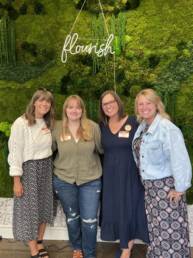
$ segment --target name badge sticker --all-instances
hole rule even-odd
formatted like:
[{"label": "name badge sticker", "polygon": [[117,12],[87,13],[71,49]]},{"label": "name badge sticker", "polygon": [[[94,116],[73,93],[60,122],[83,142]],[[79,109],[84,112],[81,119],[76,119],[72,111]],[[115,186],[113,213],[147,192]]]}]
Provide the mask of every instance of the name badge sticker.
[{"label": "name badge sticker", "polygon": [[69,135],[64,136],[66,137],[60,136],[61,143],[62,142],[71,140],[71,136]]},{"label": "name badge sticker", "polygon": [[41,129],[44,135],[45,134],[50,134],[51,132],[49,128],[45,127]]},{"label": "name badge sticker", "polygon": [[125,131],[120,131],[118,135],[119,138],[129,138],[129,132]]}]

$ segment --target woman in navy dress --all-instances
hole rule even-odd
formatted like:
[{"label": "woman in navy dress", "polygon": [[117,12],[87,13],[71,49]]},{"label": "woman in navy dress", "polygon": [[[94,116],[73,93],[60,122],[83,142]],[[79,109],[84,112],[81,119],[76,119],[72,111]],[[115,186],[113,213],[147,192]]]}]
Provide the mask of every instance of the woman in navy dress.
[{"label": "woman in navy dress", "polygon": [[123,258],[127,258],[131,257],[131,251],[134,243],[134,239],[140,239],[147,243],[149,241],[148,237],[147,226],[144,204],[144,190],[140,180],[139,174],[134,161],[132,153],[132,141],[136,130],[138,126],[135,117],[125,115],[122,103],[118,95],[113,91],[107,91],[102,94],[100,101],[101,128],[102,140],[102,145],[104,149],[103,172],[103,190],[102,205],[101,228],[101,236],[102,240],[111,241],[120,240],[120,249],[121,249],[119,257]]}]

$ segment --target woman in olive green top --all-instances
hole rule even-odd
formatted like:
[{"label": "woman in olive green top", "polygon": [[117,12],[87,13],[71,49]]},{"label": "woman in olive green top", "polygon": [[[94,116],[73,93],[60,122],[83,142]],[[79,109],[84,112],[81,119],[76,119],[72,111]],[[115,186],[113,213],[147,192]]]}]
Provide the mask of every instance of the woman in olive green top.
[{"label": "woman in olive green top", "polygon": [[97,214],[99,203],[101,187],[101,176],[102,170],[98,153],[102,152],[100,141],[100,131],[98,125],[92,121],[87,119],[85,107],[82,99],[76,95],[72,95],[67,98],[63,107],[63,120],[57,122],[53,131],[53,150],[56,150],[56,156],[54,162],[54,177],[53,181],[54,189],[62,205],[66,218],[69,237],[73,250],[73,258],[95,258],[97,223]]}]

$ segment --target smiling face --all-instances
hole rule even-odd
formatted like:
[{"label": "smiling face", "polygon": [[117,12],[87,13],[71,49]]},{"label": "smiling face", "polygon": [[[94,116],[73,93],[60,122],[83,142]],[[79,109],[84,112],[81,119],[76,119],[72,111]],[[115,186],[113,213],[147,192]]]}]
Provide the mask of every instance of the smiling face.
[{"label": "smiling face", "polygon": [[35,118],[43,118],[45,114],[46,115],[50,110],[51,106],[51,102],[47,100],[44,98],[40,98],[38,99],[34,102],[35,112]]},{"label": "smiling face", "polygon": [[114,97],[110,94],[108,94],[104,96],[102,100],[102,108],[105,115],[110,118],[114,116],[117,116],[119,111],[119,107],[117,102]]},{"label": "smiling face", "polygon": [[65,110],[67,118],[69,119],[67,120],[75,121],[80,120],[82,115],[82,109],[80,104],[77,99],[73,98],[71,98],[68,102],[67,107],[66,105],[66,110]]},{"label": "smiling face", "polygon": [[137,111],[140,117],[145,120],[148,124],[151,124],[155,117],[157,112],[157,106],[151,101],[146,97],[142,95],[140,95],[137,100]]}]

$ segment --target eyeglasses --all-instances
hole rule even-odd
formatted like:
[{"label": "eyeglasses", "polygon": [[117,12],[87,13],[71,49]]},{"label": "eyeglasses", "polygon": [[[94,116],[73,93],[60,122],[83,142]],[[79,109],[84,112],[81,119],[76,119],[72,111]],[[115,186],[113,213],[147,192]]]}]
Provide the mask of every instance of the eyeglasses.
[{"label": "eyeglasses", "polygon": [[106,106],[111,105],[115,103],[116,101],[117,100],[113,100],[105,103],[102,103],[103,108],[104,107],[108,107]]}]

